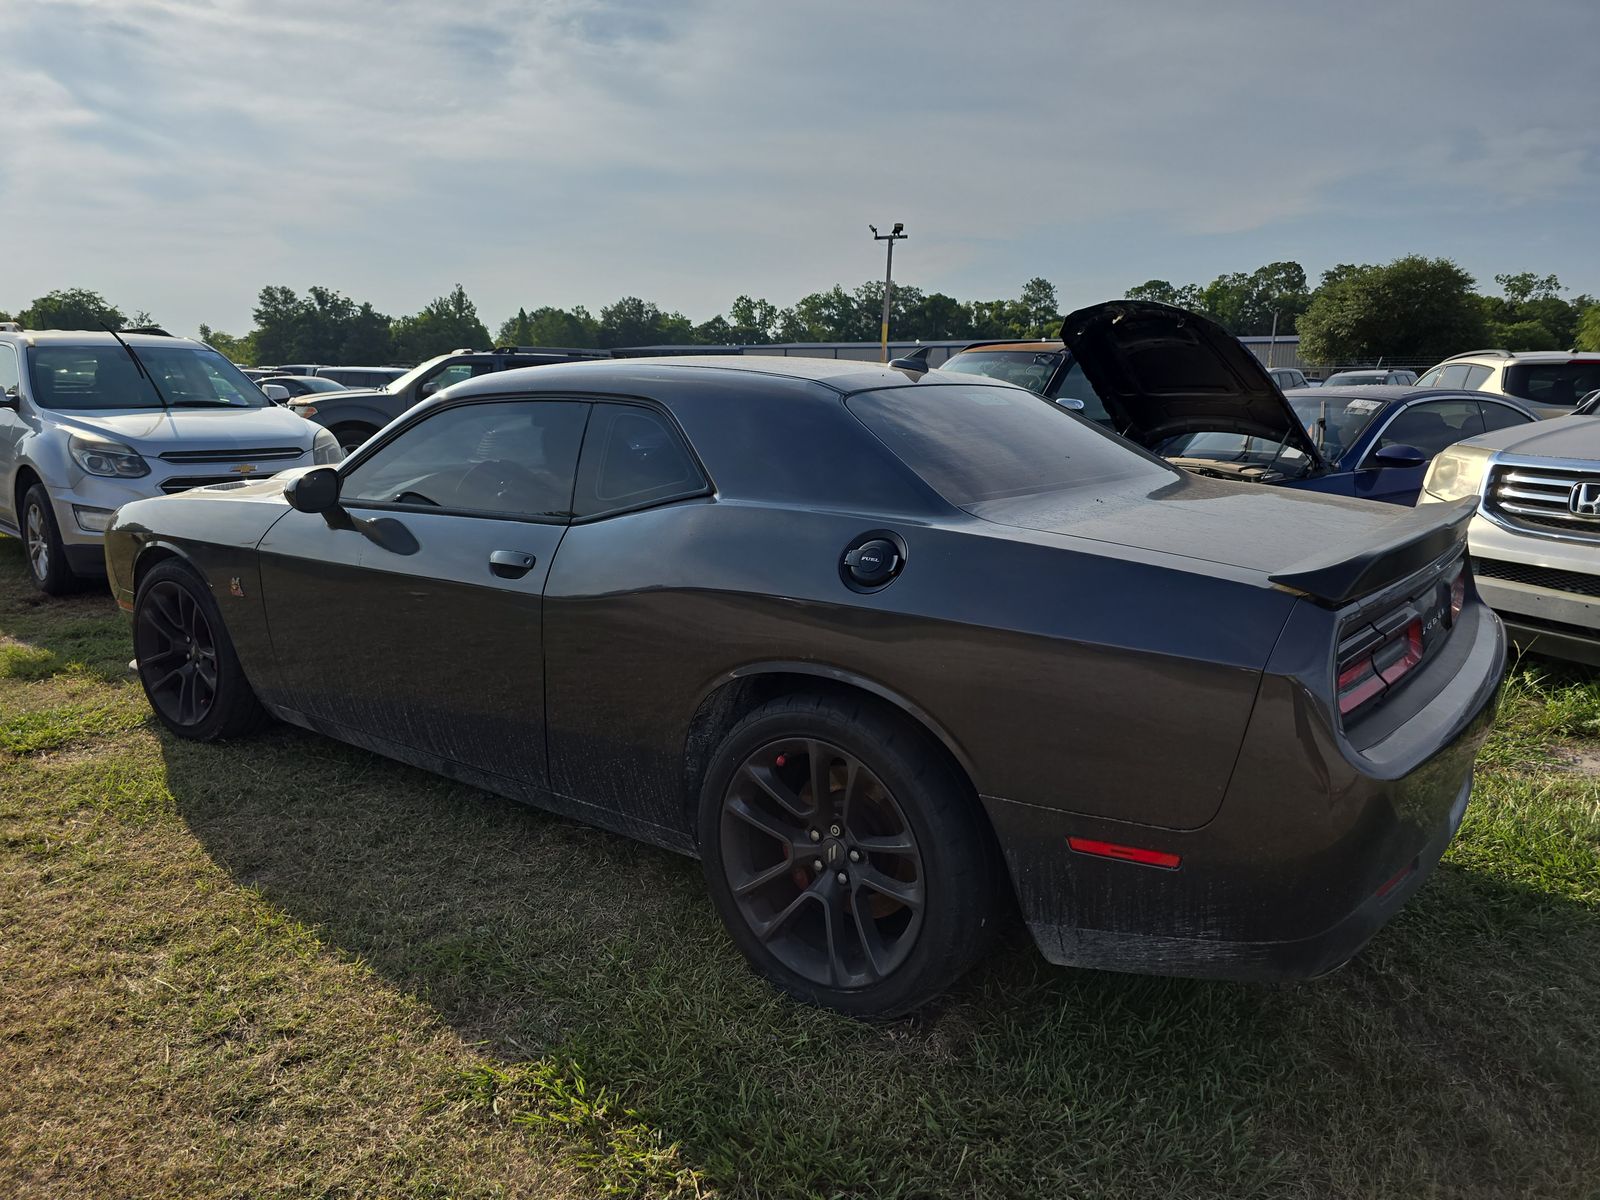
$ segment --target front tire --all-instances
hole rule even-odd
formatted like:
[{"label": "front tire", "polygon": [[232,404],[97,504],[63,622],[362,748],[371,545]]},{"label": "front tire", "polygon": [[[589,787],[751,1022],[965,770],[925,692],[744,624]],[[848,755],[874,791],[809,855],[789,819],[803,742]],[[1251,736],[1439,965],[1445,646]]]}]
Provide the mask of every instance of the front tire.
[{"label": "front tire", "polygon": [[27,491],[23,499],[21,524],[30,577],[37,588],[48,595],[59,596],[72,591],[79,581],[69,564],[48,494],[43,485],[35,483]]},{"label": "front tire", "polygon": [[210,741],[240,736],[258,730],[268,719],[239,663],[221,616],[206,584],[193,569],[175,559],[157,563],[139,583],[134,606],[134,643],[140,681],[156,715],[171,732],[191,740]]},{"label": "front tire", "polygon": [[330,431],[334,434],[345,456],[349,456],[377,432],[376,427],[355,423],[333,426]]},{"label": "front tire", "polygon": [[703,867],[714,904],[735,942],[759,974],[802,1001],[862,1017],[893,1017],[921,1006],[953,984],[991,945],[1003,910],[1003,875],[977,797],[929,736],[908,720],[870,700],[807,694],[779,698],[750,713],[725,737],[708,770],[700,799],[699,832]]}]

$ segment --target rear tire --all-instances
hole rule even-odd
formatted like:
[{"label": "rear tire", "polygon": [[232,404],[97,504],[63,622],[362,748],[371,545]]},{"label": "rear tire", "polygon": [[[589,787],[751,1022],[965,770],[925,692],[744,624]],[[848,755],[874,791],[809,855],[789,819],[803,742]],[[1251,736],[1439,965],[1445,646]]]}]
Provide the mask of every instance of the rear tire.
[{"label": "rear tire", "polygon": [[211,741],[252,734],[270,720],[239,664],[221,615],[203,579],[188,565],[171,558],[154,566],[139,583],[134,605],[134,640],[140,680],[157,718],[173,733],[190,740]]},{"label": "rear tire", "polygon": [[802,1001],[861,1017],[890,1017],[911,1011],[945,991],[989,949],[1005,913],[1005,876],[974,790],[924,731],[894,711],[866,699],[801,693],[779,698],[746,715],[725,738],[709,766],[700,797],[699,834],[703,868],[715,907],[736,943],[758,973]]},{"label": "rear tire", "polygon": [[43,485],[36,483],[31,486],[24,495],[20,522],[30,577],[37,588],[48,595],[59,596],[72,591],[80,581],[68,562],[49,496]]},{"label": "rear tire", "polygon": [[368,425],[351,423],[334,426],[330,430],[338,440],[342,450],[347,457],[378,432],[376,428]]}]

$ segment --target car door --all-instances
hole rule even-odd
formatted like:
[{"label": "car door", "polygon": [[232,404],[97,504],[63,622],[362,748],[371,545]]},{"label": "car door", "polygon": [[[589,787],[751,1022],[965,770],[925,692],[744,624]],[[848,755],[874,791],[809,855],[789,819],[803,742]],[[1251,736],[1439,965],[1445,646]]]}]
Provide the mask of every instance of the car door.
[{"label": "car door", "polygon": [[[1368,448],[1355,477],[1354,494],[1364,498],[1406,504],[1413,503],[1420,491],[1429,460],[1448,446],[1485,431],[1477,398],[1459,397],[1412,403],[1388,418]],[[1397,445],[1413,446],[1424,455],[1424,462],[1413,467],[1385,466],[1374,455],[1383,448]]]},{"label": "car door", "polygon": [[543,668],[542,596],[549,567],[569,521],[578,454],[590,404],[564,399],[488,398],[465,400],[421,415],[341,468],[340,507],[327,516],[290,511],[259,544],[263,594],[284,703],[354,741],[405,748],[543,788],[547,785]]},{"label": "car door", "polygon": [[20,412],[20,365],[16,350],[11,343],[0,343],[0,522],[13,528],[19,527],[12,485],[17,470],[21,442],[27,429]]}]

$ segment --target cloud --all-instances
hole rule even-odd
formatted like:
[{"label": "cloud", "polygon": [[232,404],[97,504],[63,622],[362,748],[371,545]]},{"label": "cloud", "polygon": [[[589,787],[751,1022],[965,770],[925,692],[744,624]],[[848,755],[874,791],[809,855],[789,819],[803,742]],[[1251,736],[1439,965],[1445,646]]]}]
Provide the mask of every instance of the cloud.
[{"label": "cloud", "polygon": [[[1216,249],[1214,273],[1276,258],[1291,230],[1349,234],[1342,260],[1370,258],[1372,221],[1433,236],[1426,253],[1481,254],[1481,238],[1448,244],[1428,221],[1440,214],[1503,214],[1502,269],[1514,269],[1600,180],[1600,139],[1583,99],[1599,14],[1588,0],[1538,0],[1518,6],[1516,38],[1495,37],[1503,11],[1483,0],[1297,6],[1137,0],[1118,5],[1013,0],[980,8],[938,0],[760,6],[708,0],[666,6],[641,0],[478,0],[474,2],[67,0],[10,17],[12,122],[0,162],[0,209],[9,228],[27,231],[0,298],[6,308],[56,286],[91,285],[186,329],[202,320],[241,329],[262,283],[330,284],[393,312],[413,311],[460,279],[492,323],[518,304],[604,302],[630,291],[704,318],[746,290],[788,303],[804,291],[874,275],[879,261],[864,224],[903,219],[914,236],[902,259],[911,281],[961,294],[1008,294],[1048,264],[1118,257],[1124,286]],[[1594,256],[1552,266],[1571,284],[1600,291]]]}]

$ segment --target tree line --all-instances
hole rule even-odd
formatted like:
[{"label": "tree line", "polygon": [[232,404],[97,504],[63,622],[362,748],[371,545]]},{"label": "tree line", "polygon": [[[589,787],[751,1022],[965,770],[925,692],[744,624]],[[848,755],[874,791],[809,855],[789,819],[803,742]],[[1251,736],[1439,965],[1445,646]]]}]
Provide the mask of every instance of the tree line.
[{"label": "tree line", "polygon": [[[1490,345],[1512,350],[1581,348],[1600,351],[1600,302],[1588,294],[1567,298],[1556,275],[1497,274],[1498,294],[1480,294],[1472,277],[1451,261],[1412,255],[1384,264],[1342,264],[1325,271],[1313,289],[1299,263],[1283,261],[1218,277],[1204,286],[1153,279],[1127,289],[1127,297],[1174,304],[1210,315],[1238,336],[1299,335],[1301,356],[1314,363],[1423,362]],[[603,348],[658,345],[725,345],[800,342],[874,341],[878,337],[884,285],[881,280],[809,294],[787,308],[743,294],[723,313],[701,323],[637,297],[624,297],[592,314],[586,307],[523,306],[491,334],[461,284],[412,315],[393,317],[330,288],[314,285],[301,294],[286,286],[270,284],[259,291],[250,332],[238,336],[201,324],[199,336],[238,363],[375,364],[418,361],[461,348],[495,344]],[[1015,299],[965,301],[909,285],[895,285],[891,299],[891,334],[897,341],[1054,337],[1062,321],[1056,288],[1044,278],[1033,278]],[[153,323],[149,312],[126,313],[89,288],[53,290],[10,317],[30,329],[123,327]]]}]

